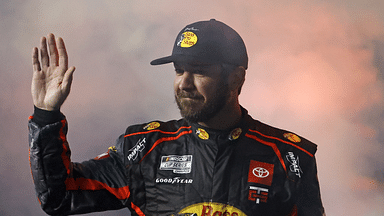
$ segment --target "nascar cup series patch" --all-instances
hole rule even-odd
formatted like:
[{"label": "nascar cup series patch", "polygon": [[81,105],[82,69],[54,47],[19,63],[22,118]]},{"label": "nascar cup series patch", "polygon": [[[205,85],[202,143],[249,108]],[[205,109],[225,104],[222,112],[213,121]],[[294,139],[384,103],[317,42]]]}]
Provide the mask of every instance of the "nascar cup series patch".
[{"label": "nascar cup series patch", "polygon": [[192,164],[192,155],[170,155],[166,156],[161,156],[160,170],[172,170],[174,174],[175,173],[182,174],[186,174],[191,172]]},{"label": "nascar cup series patch", "polygon": [[198,39],[196,34],[190,31],[185,31],[187,32],[182,33],[178,42],[177,45],[184,48],[188,48],[194,46],[196,44]]},{"label": "nascar cup series patch", "polygon": [[247,215],[240,210],[235,207],[226,204],[211,202],[206,202],[204,203],[200,203],[189,206],[185,208],[179,212],[179,215],[187,215],[206,216],[245,216]]}]

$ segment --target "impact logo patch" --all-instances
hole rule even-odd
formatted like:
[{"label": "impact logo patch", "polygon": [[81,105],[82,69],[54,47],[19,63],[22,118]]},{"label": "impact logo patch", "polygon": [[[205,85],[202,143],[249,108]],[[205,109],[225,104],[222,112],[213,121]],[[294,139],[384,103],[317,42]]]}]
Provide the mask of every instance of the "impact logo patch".
[{"label": "impact logo patch", "polygon": [[293,152],[288,152],[286,156],[287,160],[291,165],[290,166],[290,171],[294,173],[300,178],[301,178],[301,173],[303,173],[300,166],[299,165],[299,159],[298,155],[295,159],[295,156]]},{"label": "impact logo patch", "polygon": [[297,143],[301,142],[300,136],[299,138],[297,135],[296,135],[292,133],[287,133],[283,134],[284,137],[285,138],[295,143]]},{"label": "impact logo patch", "polygon": [[181,155],[183,156],[175,155],[170,155],[168,156],[162,156],[161,159],[160,170],[172,170],[174,174],[175,173],[182,174],[186,174],[191,172],[192,164],[192,155]]},{"label": "impact logo patch", "polygon": [[128,160],[135,160],[138,156],[139,152],[143,151],[145,148],[146,139],[144,137],[143,139],[139,139],[135,146],[129,150],[130,152],[128,156],[127,155]]},{"label": "impact logo patch", "polygon": [[273,179],[274,164],[271,164],[257,161],[251,160],[250,163],[248,177],[248,182],[256,183],[266,185],[270,187]]},{"label": "impact logo patch", "polygon": [[177,46],[183,47],[184,48],[188,48],[194,46],[197,42],[198,39],[196,34],[190,31],[185,31],[187,32],[182,33],[178,42],[177,41]]}]

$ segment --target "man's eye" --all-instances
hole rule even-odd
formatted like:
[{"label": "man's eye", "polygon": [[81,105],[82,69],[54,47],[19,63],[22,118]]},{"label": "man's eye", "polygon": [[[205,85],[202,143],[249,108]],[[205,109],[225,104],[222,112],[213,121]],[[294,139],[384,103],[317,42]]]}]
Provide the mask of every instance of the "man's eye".
[{"label": "man's eye", "polygon": [[203,70],[195,70],[194,73],[200,75],[206,75],[207,73],[207,71]]},{"label": "man's eye", "polygon": [[175,69],[176,74],[180,74],[184,73],[184,70],[182,69]]}]

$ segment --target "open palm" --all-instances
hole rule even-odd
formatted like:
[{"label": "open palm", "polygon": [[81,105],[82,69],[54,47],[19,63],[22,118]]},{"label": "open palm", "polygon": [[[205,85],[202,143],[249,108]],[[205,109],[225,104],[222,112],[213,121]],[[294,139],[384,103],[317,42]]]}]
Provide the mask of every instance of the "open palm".
[{"label": "open palm", "polygon": [[[48,37],[42,37],[40,46],[41,64],[39,60],[39,51],[37,47],[33,48],[32,56],[33,72],[31,91],[34,105],[38,108],[51,111],[60,109],[61,105],[63,104],[69,93],[75,67],[68,68],[68,58],[63,39],[59,37],[56,42],[54,34],[49,34]],[[48,38],[48,49],[47,46],[47,38]]]}]

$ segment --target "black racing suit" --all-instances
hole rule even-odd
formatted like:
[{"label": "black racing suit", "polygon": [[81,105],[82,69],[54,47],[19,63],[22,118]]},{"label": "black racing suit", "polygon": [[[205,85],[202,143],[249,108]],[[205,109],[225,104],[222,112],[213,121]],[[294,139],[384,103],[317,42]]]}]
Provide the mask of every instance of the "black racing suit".
[{"label": "black racing suit", "polygon": [[155,121],[150,123],[128,127],[125,133],[118,138],[116,144],[105,153],[91,160],[80,163],[71,162],[69,145],[66,138],[67,124],[65,117],[59,112],[48,112],[35,108],[35,113],[29,120],[30,162],[37,195],[42,208],[49,214],[75,214],[129,207],[132,215],[202,215],[207,216],[244,215],[267,216],[281,215],[318,216],[325,215],[320,196],[315,157],[316,145],[307,140],[292,133],[269,126],[251,118],[243,108],[242,122],[229,130],[224,131],[214,130],[190,123],[183,119],[166,122]]}]

